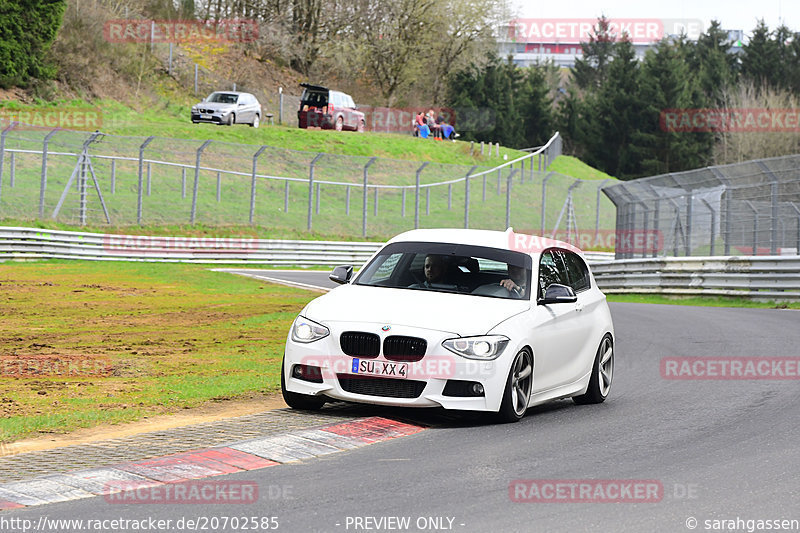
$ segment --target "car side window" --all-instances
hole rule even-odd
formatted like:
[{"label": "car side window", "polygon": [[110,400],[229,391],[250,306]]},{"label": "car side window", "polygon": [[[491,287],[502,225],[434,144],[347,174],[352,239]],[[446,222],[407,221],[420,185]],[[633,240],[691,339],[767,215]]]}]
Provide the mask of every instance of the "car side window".
[{"label": "car side window", "polygon": [[564,258],[568,276],[569,277],[570,285],[576,293],[590,288],[591,284],[588,268],[580,256],[570,251],[562,251]]},{"label": "car side window", "polygon": [[539,267],[539,297],[543,296],[547,287],[555,283],[565,285],[569,285],[568,278],[562,257],[563,253],[558,250],[548,250],[541,255]]}]

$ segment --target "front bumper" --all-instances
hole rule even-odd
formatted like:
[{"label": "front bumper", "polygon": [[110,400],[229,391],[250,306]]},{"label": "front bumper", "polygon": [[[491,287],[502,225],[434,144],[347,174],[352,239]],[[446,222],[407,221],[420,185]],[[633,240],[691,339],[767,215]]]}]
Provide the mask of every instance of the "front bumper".
[{"label": "front bumper", "polygon": [[223,113],[217,112],[209,114],[210,113],[191,112],[191,121],[194,123],[206,123],[223,124],[227,123],[230,112]]},{"label": "front bumper", "polygon": [[[321,340],[306,344],[287,339],[283,370],[287,390],[298,394],[319,395],[340,400],[391,406],[414,407],[442,407],[455,410],[498,411],[502,399],[509,363],[505,361],[506,352],[494,361],[482,361],[467,359],[450,352],[440,345],[443,340],[457,336],[450,333],[397,326],[388,333],[383,332],[380,324],[356,324],[338,323],[332,326],[326,323],[332,333]],[[406,378],[367,376],[352,372],[355,361],[374,361],[377,365],[399,363],[385,357],[383,351],[376,357],[352,357],[344,354],[339,344],[340,334],[346,331],[377,333],[382,343],[389,334],[425,338],[428,344],[425,355],[420,361],[406,363],[408,371]],[[296,364],[313,368],[314,380],[295,376]],[[476,383],[483,387],[483,395],[465,395],[461,392]]]}]

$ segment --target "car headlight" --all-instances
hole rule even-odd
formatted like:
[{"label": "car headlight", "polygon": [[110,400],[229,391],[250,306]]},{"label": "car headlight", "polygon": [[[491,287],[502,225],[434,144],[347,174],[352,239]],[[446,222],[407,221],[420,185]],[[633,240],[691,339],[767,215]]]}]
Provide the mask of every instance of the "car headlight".
[{"label": "car headlight", "polygon": [[299,315],[292,325],[291,337],[293,341],[301,343],[310,343],[323,338],[329,335],[329,329],[322,325],[308,319]]},{"label": "car headlight", "polygon": [[497,358],[502,353],[509,341],[507,337],[499,335],[488,335],[486,336],[468,337],[449,339],[445,340],[442,344],[445,348],[461,356],[472,359],[485,360],[492,360]]}]

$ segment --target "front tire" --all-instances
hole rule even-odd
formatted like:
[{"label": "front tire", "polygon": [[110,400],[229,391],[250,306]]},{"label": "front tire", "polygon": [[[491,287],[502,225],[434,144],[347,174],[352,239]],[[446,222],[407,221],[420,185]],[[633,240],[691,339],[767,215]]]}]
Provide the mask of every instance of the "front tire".
[{"label": "front tire", "polygon": [[496,417],[503,422],[517,422],[525,416],[532,389],[533,379],[533,357],[528,349],[523,349],[517,354],[512,363],[500,408]]},{"label": "front tire", "polygon": [[360,120],[358,124],[357,131],[357,132],[362,133],[366,131],[366,127],[365,122],[364,120]]},{"label": "front tire", "polygon": [[325,398],[320,396],[313,396],[295,393],[287,390],[285,383],[285,376],[284,363],[282,360],[281,369],[281,389],[284,401],[290,408],[301,410],[315,411],[321,409],[326,402]]},{"label": "front tire", "polygon": [[260,118],[258,114],[256,114],[253,119],[253,122],[249,125],[252,127],[256,129],[259,127],[260,123]]},{"label": "front tire", "polygon": [[232,126],[235,122],[235,115],[236,114],[232,113],[228,116],[228,119],[226,125],[228,126]]},{"label": "front tire", "polygon": [[602,403],[606,398],[610,391],[613,377],[614,361],[614,354],[613,341],[610,334],[606,334],[601,341],[595,358],[589,383],[586,393],[582,395],[573,397],[573,401],[577,404],[581,405]]}]

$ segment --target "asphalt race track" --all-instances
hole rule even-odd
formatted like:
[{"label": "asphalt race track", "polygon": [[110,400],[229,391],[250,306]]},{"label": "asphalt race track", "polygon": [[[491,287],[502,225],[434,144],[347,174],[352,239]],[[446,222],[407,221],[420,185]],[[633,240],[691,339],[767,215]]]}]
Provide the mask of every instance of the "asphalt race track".
[{"label": "asphalt race track", "polygon": [[[91,519],[138,518],[171,519],[234,516],[276,517],[269,530],[296,532],[330,531],[613,532],[759,531],[757,520],[769,520],[769,529],[777,530],[777,520],[800,520],[800,383],[799,379],[695,380],[663,379],[659,365],[664,357],[800,357],[800,315],[799,311],[710,308],[632,304],[611,304],[617,336],[614,383],[609,399],[602,405],[580,407],[567,400],[535,408],[519,424],[497,425],[482,417],[450,414],[437,410],[399,410],[371,407],[347,407],[357,416],[384,416],[431,427],[417,434],[319,458],[216,478],[257,481],[261,496],[257,503],[248,505],[144,505],[112,504],[99,497],[1,512],[1,519],[78,518]],[[604,480],[606,488],[636,481],[661,486],[658,498],[621,503],[512,502],[514,480],[536,480],[537,487],[580,480]],[[303,284],[326,278],[328,273],[303,273]]]}]

